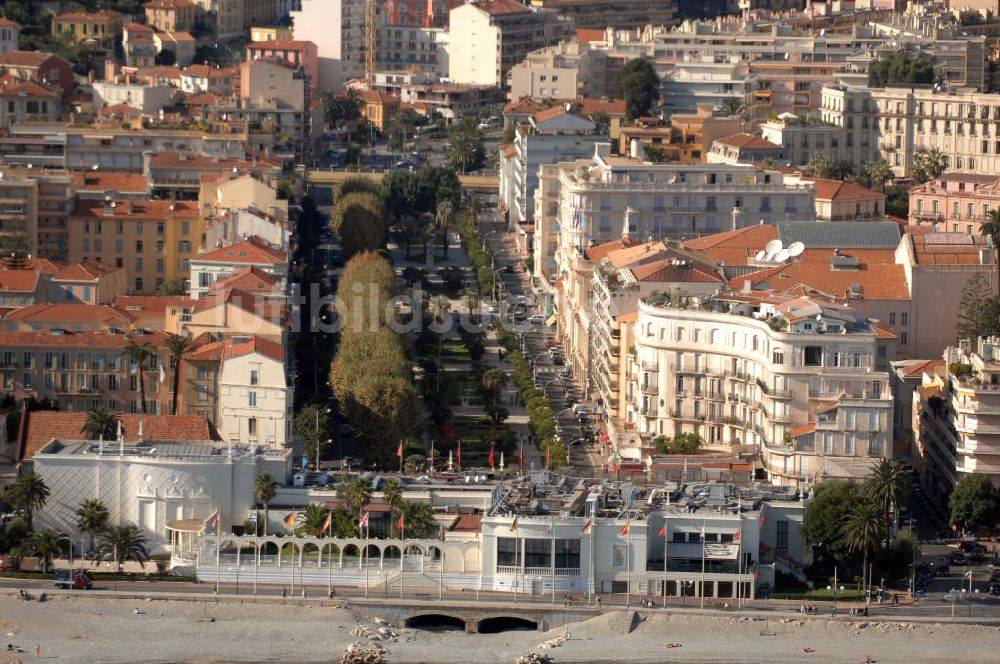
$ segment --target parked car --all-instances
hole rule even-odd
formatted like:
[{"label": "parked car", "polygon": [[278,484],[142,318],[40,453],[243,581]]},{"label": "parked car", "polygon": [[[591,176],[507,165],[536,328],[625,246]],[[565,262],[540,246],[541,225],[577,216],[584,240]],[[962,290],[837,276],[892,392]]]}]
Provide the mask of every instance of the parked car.
[{"label": "parked car", "polygon": [[532,324],[545,324],[546,317],[542,314],[535,314],[528,318],[527,321]]},{"label": "parked car", "polygon": [[61,569],[55,571],[54,580],[54,584],[57,588],[66,589],[84,589],[88,590],[92,588],[92,582],[89,578],[85,570],[80,569],[76,570],[66,569]]}]

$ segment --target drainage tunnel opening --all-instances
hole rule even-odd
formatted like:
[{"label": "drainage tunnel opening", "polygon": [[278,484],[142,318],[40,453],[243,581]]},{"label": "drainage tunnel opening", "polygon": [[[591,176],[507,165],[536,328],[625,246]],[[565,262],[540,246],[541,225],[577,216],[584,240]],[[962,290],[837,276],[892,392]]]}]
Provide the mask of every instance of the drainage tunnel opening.
[{"label": "drainage tunnel opening", "polygon": [[465,631],[465,620],[453,616],[438,614],[428,614],[408,618],[405,622],[405,627],[430,631]]},{"label": "drainage tunnel opening", "polygon": [[507,616],[501,616],[480,620],[478,628],[478,632],[482,634],[492,634],[510,631],[536,631],[538,628],[537,622],[522,618]]}]

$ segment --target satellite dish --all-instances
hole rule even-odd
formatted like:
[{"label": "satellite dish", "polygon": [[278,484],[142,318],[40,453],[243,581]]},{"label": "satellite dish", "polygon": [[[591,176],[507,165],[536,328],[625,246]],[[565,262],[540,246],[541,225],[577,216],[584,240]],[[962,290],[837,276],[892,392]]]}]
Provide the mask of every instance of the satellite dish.
[{"label": "satellite dish", "polygon": [[790,256],[788,249],[782,249],[773,257],[776,262],[782,263],[788,260]]},{"label": "satellite dish", "polygon": [[775,239],[768,242],[765,246],[765,251],[770,255],[778,254],[777,253],[783,249],[783,245],[780,239]]},{"label": "satellite dish", "polygon": [[796,257],[802,254],[805,248],[804,243],[797,241],[791,244],[787,249],[790,257]]},{"label": "satellite dish", "polygon": [[761,250],[756,253],[755,258],[756,261],[762,261],[765,256],[765,250]]}]

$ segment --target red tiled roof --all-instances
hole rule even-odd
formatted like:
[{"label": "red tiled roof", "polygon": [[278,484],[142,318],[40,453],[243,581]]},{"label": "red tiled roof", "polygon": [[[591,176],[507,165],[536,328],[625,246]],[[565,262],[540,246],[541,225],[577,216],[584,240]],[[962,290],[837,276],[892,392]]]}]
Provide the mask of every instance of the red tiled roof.
[{"label": "red tiled roof", "polygon": [[150,0],[143,5],[147,8],[164,9],[187,8],[195,6],[192,0]]},{"label": "red tiled roof", "polygon": [[7,96],[58,97],[56,92],[50,89],[32,81],[25,81],[17,83],[5,85],[0,90],[0,94]]},{"label": "red tiled roof", "polygon": [[602,41],[606,38],[605,30],[601,29],[585,28],[576,28],[575,32],[577,39],[580,43],[590,43],[596,41]]},{"label": "red tiled roof", "polygon": [[73,171],[74,184],[77,191],[98,192],[110,191],[136,193],[140,192],[145,193],[147,189],[148,179],[140,173],[116,173],[105,171]]},{"label": "red tiled roof", "polygon": [[36,323],[96,323],[126,325],[133,323],[136,319],[129,314],[109,305],[97,305],[70,303],[48,304],[44,303],[25,306],[10,312],[4,319]]},{"label": "red tiled roof", "polygon": [[32,293],[37,289],[40,273],[34,270],[16,270],[4,269],[0,271],[0,292],[11,292]]},{"label": "red tiled roof", "polygon": [[[126,444],[134,444],[141,441],[173,441],[202,442],[220,440],[218,433],[204,417],[188,415],[165,415],[121,414],[116,417],[122,424],[123,437]],[[21,427],[23,433],[19,448],[19,460],[32,459],[39,450],[53,439],[72,441],[86,439],[83,430],[88,418],[87,412],[28,411],[26,415],[28,421]],[[142,423],[143,437],[138,437],[140,421]]]},{"label": "red tiled roof", "polygon": [[803,181],[813,183],[816,191],[815,198],[822,200],[840,200],[867,199],[883,197],[883,195],[875,191],[853,182],[847,182],[836,180],[802,177]]},{"label": "red tiled roof", "polygon": [[521,13],[530,13],[531,11],[529,7],[513,0],[482,0],[472,6],[487,14],[492,16],[505,15],[509,15]]},{"label": "red tiled roof", "polygon": [[291,51],[304,49],[310,45],[314,45],[314,42],[301,40],[269,40],[271,41],[252,42],[247,45],[247,50],[286,50]]},{"label": "red tiled roof", "polygon": [[242,264],[262,264],[273,265],[284,264],[287,260],[285,251],[271,246],[259,238],[251,237],[250,239],[204,253],[198,256],[195,260],[205,262],[222,262]]},{"label": "red tiled roof", "polygon": [[556,105],[536,113],[533,115],[536,124],[542,123],[551,119],[565,115],[571,115],[575,117],[581,117],[580,113],[575,113],[566,110],[564,106],[560,105]]},{"label": "red tiled roof", "polygon": [[140,311],[161,314],[165,314],[167,307],[191,308],[195,301],[185,296],[149,296],[127,295],[116,295],[113,301],[114,306],[121,310],[128,311]]},{"label": "red tiled roof", "polygon": [[111,333],[106,331],[75,331],[67,330],[57,333],[35,330],[16,332],[0,332],[0,347],[36,347],[109,348],[123,349],[133,340],[144,343],[148,342],[158,348],[164,345],[167,337],[166,333],[158,331],[149,331],[142,335],[132,334]]},{"label": "red tiled roof", "polygon": [[62,21],[99,20],[110,20],[122,16],[122,13],[112,10],[100,10],[92,12],[77,11],[56,15],[53,20]]},{"label": "red tiled roof", "polygon": [[63,268],[51,276],[52,279],[58,281],[95,281],[107,274],[118,271],[120,268],[109,266],[94,260],[86,260]]},{"label": "red tiled roof", "polygon": [[460,514],[455,520],[450,529],[452,532],[479,532],[482,517],[478,514]]},{"label": "red tiled roof", "polygon": [[51,53],[42,51],[11,51],[0,55],[0,66],[25,67],[41,67],[49,58],[59,58]]},{"label": "red tiled roof", "polygon": [[21,28],[20,24],[19,24],[12,20],[8,19],[4,17],[0,17],[0,27],[14,27]]},{"label": "red tiled roof", "polygon": [[228,288],[235,288],[243,290],[268,290],[280,283],[279,279],[261,270],[255,266],[247,266],[229,276],[218,280],[210,286],[210,290],[218,290]]},{"label": "red tiled roof", "polygon": [[90,218],[136,220],[145,219],[160,220],[178,216],[197,216],[199,211],[198,201],[166,200],[140,199],[116,200],[110,215],[105,215],[105,202],[96,200],[79,200],[73,210],[71,216],[75,218]]},{"label": "red tiled roof", "polygon": [[935,370],[945,366],[944,359],[931,359],[908,365],[903,370],[904,375],[918,377],[925,373],[935,373]]},{"label": "red tiled roof", "polygon": [[815,423],[797,427],[793,427],[790,431],[790,435],[794,437],[810,433],[815,431]]},{"label": "red tiled roof", "polygon": [[590,247],[584,250],[585,259],[592,261],[599,261],[612,251],[635,246],[638,242],[625,238],[621,238]]},{"label": "red tiled roof", "polygon": [[758,136],[745,133],[737,133],[732,135],[715,139],[715,142],[743,149],[771,149],[780,150],[782,147]]},{"label": "red tiled roof", "polygon": [[285,358],[284,349],[280,343],[256,336],[245,339],[229,337],[224,339],[205,343],[189,354],[188,359],[196,361],[201,360],[213,360],[234,358],[253,353],[257,353],[283,364]]},{"label": "red tiled roof", "polygon": [[[805,287],[837,299],[846,299],[853,285],[861,286],[861,296],[866,299],[910,300],[910,294],[903,266],[890,261],[872,260],[865,255],[869,252],[851,250],[841,255],[850,255],[859,259],[858,269],[848,270],[833,269],[830,265],[817,262],[798,262],[788,263],[734,278],[732,282],[738,288],[748,281],[761,289],[792,294],[795,288]],[[883,255],[885,251],[878,251],[877,255]]]},{"label": "red tiled roof", "polygon": [[[574,99],[558,99],[550,100],[554,104],[553,108],[562,107],[567,103],[575,104],[579,107],[578,112],[586,115],[598,112],[605,112],[612,116],[625,114],[625,102],[621,99],[601,99],[585,97],[578,97]],[[541,112],[542,101],[528,97],[524,97],[516,101],[508,103],[503,110],[504,115],[518,114],[531,115]]]},{"label": "red tiled roof", "polygon": [[707,270],[696,265],[686,267],[675,265],[672,259],[665,259],[635,267],[629,268],[633,275],[638,281],[660,283],[664,282],[713,283],[722,282],[723,278],[714,272]]}]

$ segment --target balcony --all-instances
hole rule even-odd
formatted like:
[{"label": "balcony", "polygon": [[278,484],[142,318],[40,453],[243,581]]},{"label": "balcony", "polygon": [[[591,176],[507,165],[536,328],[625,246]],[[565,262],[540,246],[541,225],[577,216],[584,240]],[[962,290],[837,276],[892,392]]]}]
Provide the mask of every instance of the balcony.
[{"label": "balcony", "polygon": [[791,390],[774,388],[770,387],[761,379],[757,379],[756,383],[765,395],[774,399],[791,399],[793,395]]},{"label": "balcony", "polygon": [[642,393],[649,395],[657,395],[659,392],[659,388],[658,383],[653,382],[642,384],[640,382],[639,389]]}]

